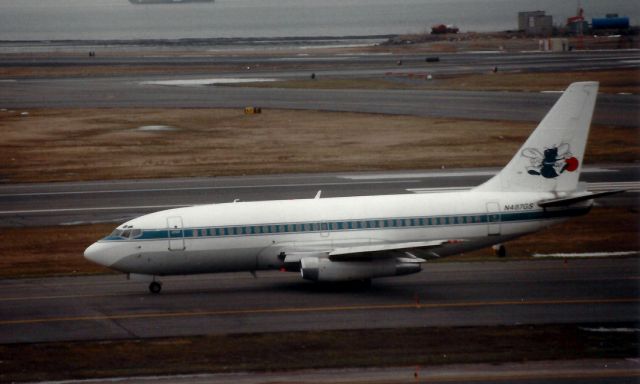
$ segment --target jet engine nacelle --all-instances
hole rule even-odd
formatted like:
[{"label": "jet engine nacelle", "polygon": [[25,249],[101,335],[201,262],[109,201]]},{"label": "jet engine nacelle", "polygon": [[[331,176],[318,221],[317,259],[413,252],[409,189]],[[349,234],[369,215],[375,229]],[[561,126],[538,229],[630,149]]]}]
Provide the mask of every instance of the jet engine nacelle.
[{"label": "jet engine nacelle", "polygon": [[321,282],[349,281],[411,274],[416,273],[421,271],[421,263],[403,262],[394,259],[369,260],[360,262],[356,261],[333,261],[327,258],[309,257],[301,258],[301,274],[304,279]]}]

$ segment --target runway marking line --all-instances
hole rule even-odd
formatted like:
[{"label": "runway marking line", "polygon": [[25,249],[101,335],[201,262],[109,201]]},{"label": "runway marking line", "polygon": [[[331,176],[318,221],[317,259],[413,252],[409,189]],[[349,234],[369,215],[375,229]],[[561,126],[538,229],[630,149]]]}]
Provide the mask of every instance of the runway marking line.
[{"label": "runway marking line", "polygon": [[215,190],[224,190],[229,189],[234,190],[241,189],[264,188],[306,187],[331,186],[369,185],[371,184],[392,184],[415,183],[421,181],[416,178],[411,179],[403,178],[401,180],[385,181],[372,181],[352,182],[346,181],[342,182],[310,183],[269,184],[218,186],[190,187],[145,188],[137,189],[88,190],[84,191],[68,191],[44,192],[2,193],[0,197],[18,197],[41,196],[72,195],[99,194],[136,193],[153,192],[167,192],[190,191]]},{"label": "runway marking line", "polygon": [[519,301],[515,300],[500,301],[462,302],[423,304],[416,303],[368,305],[338,306],[291,308],[240,309],[232,310],[177,312],[164,312],[133,314],[64,317],[48,318],[24,319],[0,321],[0,325],[15,325],[60,322],[87,321],[116,320],[160,318],[194,317],[240,315],[261,314],[332,312],[368,310],[431,309],[494,306],[552,305],[593,304],[640,303],[640,298],[614,298],[612,299],[580,299]]}]

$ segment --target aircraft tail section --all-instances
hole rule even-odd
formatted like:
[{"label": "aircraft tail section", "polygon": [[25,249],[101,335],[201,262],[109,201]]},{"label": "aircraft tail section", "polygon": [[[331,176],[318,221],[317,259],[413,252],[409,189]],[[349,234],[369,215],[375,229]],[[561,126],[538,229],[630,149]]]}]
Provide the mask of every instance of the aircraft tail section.
[{"label": "aircraft tail section", "polygon": [[598,82],[577,82],[569,86],[504,169],[491,179],[474,189],[481,191],[546,192],[571,192],[576,190],[580,173],[598,89]]}]

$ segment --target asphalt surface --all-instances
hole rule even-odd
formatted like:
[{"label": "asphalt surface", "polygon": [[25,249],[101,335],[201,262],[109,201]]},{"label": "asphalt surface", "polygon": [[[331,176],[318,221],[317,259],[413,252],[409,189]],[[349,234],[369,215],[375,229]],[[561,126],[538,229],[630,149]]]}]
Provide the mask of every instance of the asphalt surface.
[{"label": "asphalt surface", "polygon": [[[140,79],[91,78],[87,79],[53,79],[21,80],[3,83],[0,89],[0,108],[27,110],[31,108],[127,108],[136,107],[159,108],[243,108],[247,106],[259,106],[263,108],[372,113],[488,120],[529,121],[540,121],[560,95],[555,93],[405,90],[332,90],[257,88],[242,88],[219,86],[169,86],[146,84]],[[636,127],[640,119],[640,95],[609,95],[601,94],[598,98],[593,120],[595,124]]]},{"label": "asphalt surface", "polygon": [[[306,174],[182,179],[122,180],[108,181],[32,184],[0,184],[0,227],[10,227],[83,224],[102,222],[120,222],[147,213],[179,206],[227,202],[237,200],[246,201],[312,198],[321,189],[323,197],[436,192],[479,185],[496,173],[499,169],[456,169],[452,170],[406,171],[371,173]],[[639,205],[640,179],[640,165],[594,165],[585,167],[581,176],[589,190],[596,191],[625,189],[630,192],[597,200],[600,205],[635,207]]]},{"label": "asphalt surface", "polygon": [[[72,55],[50,52],[46,55],[0,55],[0,68],[7,67],[112,66],[116,65],[137,66],[194,66],[237,65],[258,73],[274,71],[262,68],[274,64],[289,64],[310,67],[319,75],[343,76],[350,75],[382,75],[385,71],[404,72],[420,70],[438,74],[485,73],[497,66],[501,72],[524,71],[529,72],[637,68],[640,57],[638,50],[614,50],[559,52],[514,52],[480,51],[476,52],[401,54],[379,53],[350,53],[326,54],[311,50],[298,50],[296,54],[279,54],[277,50],[268,51],[267,55],[253,52],[243,54],[241,51],[219,54],[214,53],[204,54],[200,51],[196,54],[185,52],[170,53],[157,52],[132,54],[130,50],[122,52],[113,50],[103,55],[99,53],[94,58],[83,54]],[[306,68],[286,71],[278,70],[278,74],[288,77],[297,76],[308,76],[309,72]],[[437,58],[438,62],[426,62],[427,58]]]},{"label": "asphalt surface", "polygon": [[[471,53],[443,55],[439,63],[426,63],[423,55],[400,56],[352,55],[273,57],[203,57],[195,56],[129,57],[81,58],[57,57],[32,59],[0,58],[0,67],[23,66],[39,66],[43,67],[104,65],[111,66],[165,65],[170,64],[188,67],[192,65],[235,65],[250,70],[228,70],[209,75],[157,75],[109,76],[80,78],[0,79],[0,108],[13,109],[46,108],[115,108],[132,107],[185,108],[242,108],[246,106],[258,106],[266,108],[361,112],[476,119],[523,121],[539,121],[560,95],[553,93],[489,92],[408,90],[332,90],[240,88],[220,86],[166,86],[146,83],[150,81],[183,79],[232,78],[245,78],[308,79],[311,71],[319,77],[358,78],[384,77],[407,82],[406,74],[431,74],[435,76],[466,73],[485,73],[496,66],[507,72],[531,72],[634,68],[640,66],[640,54],[636,51],[606,51],[600,52],[554,54],[550,53]],[[640,95],[602,95],[598,97],[593,123],[620,126],[637,127],[640,117]],[[266,64],[272,65],[269,69],[254,69]],[[394,65],[399,61],[405,63],[401,66]]]},{"label": "asphalt surface", "polygon": [[[248,384],[295,383],[299,384],[310,383],[318,384],[325,383],[383,383],[387,384],[414,383],[478,383],[482,384],[503,383],[549,384],[562,383],[604,384],[609,383],[637,383],[640,373],[640,362],[633,359],[593,359],[572,361],[541,361],[521,363],[487,364],[463,364],[423,367],[410,366],[406,367],[330,369],[283,372],[214,374],[106,379],[91,380],[91,384],[107,384],[112,382],[135,384],[157,383],[190,384],[216,384],[225,383]],[[68,383],[83,383],[83,381],[69,381]]]},{"label": "asphalt surface", "polygon": [[68,340],[94,340],[260,332],[281,332],[301,330],[352,329],[438,326],[462,326],[567,323],[636,322],[640,315],[639,263],[637,258],[620,259],[562,260],[515,262],[451,263],[426,264],[423,272],[414,275],[376,280],[371,288],[348,285],[324,285],[303,281],[296,272],[261,272],[254,278],[248,273],[209,275],[163,278],[164,288],[160,295],[149,295],[145,283],[128,281],[122,275],[0,280],[0,343],[38,342]]}]

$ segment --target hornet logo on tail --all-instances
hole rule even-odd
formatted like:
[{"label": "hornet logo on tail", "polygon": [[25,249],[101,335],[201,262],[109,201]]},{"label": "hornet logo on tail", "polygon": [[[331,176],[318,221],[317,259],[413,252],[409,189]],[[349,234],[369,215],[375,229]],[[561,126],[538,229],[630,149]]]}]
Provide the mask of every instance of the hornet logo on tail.
[{"label": "hornet logo on tail", "polygon": [[526,168],[529,175],[539,175],[545,178],[556,178],[565,171],[572,172],[578,168],[579,162],[577,158],[573,157],[570,151],[569,144],[563,143],[559,145],[544,149],[544,154],[537,149],[533,148],[527,148],[523,150],[521,155],[530,159],[531,165]]}]

